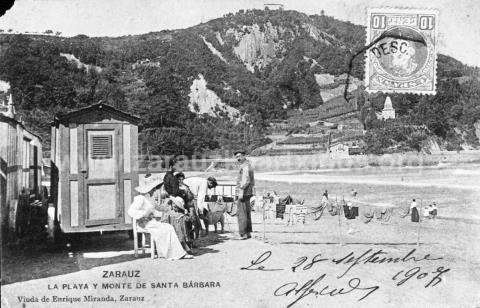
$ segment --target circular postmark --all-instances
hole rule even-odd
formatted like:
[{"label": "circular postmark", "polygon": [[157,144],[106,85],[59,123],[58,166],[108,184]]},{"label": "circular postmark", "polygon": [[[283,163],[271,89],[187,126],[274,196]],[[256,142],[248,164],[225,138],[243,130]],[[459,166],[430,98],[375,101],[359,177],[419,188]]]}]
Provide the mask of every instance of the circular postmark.
[{"label": "circular postmark", "polygon": [[375,66],[384,72],[394,77],[406,78],[411,77],[422,70],[427,63],[429,53],[426,39],[420,32],[412,28],[404,26],[400,26],[388,30],[381,34],[382,38],[375,46],[370,49]]}]

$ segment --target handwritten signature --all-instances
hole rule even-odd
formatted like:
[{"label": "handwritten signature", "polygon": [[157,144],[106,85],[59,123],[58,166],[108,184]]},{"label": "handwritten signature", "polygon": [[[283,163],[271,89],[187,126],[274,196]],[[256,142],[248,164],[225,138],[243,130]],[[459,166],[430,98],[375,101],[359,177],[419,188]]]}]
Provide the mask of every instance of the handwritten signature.
[{"label": "handwritten signature", "polygon": [[[341,279],[355,267],[365,264],[378,264],[407,263],[420,264],[420,262],[443,260],[443,257],[434,257],[429,254],[417,256],[417,252],[414,248],[404,255],[397,256],[393,256],[381,249],[376,250],[368,249],[357,256],[354,252],[350,252],[343,256],[338,258],[328,258],[319,253],[311,258],[304,256],[297,258],[290,268],[291,272],[308,271],[316,267],[316,265],[321,263],[330,262],[336,265],[347,265],[347,268],[333,278]],[[295,296],[295,300],[286,307],[291,307],[303,299],[310,295],[317,297],[322,296],[335,296],[363,292],[358,301],[365,299],[380,288],[378,285],[366,286],[362,283],[361,279],[357,277],[351,278],[344,287],[337,287],[331,286],[324,281],[328,278],[327,273],[323,273],[315,278],[308,280],[304,283],[294,281],[283,284],[274,291],[274,296]],[[411,280],[426,280],[424,288],[434,287],[442,281],[442,275],[450,271],[450,269],[440,266],[433,271],[424,270],[421,266],[415,266],[407,270],[402,270],[396,273],[391,279],[395,282],[393,286],[399,287]],[[272,256],[272,251],[265,251],[256,258],[251,261],[249,266],[241,267],[241,270],[258,271],[281,271],[286,270],[281,268],[269,268],[266,263]]]},{"label": "handwritten signature", "polygon": [[369,291],[357,300],[360,301],[364,299],[375,291],[379,289],[379,286],[363,287],[360,286],[361,282],[360,278],[353,278],[348,281],[348,287],[342,288],[330,287],[329,285],[325,285],[323,288],[315,289],[314,286],[325,278],[328,274],[321,274],[318,278],[309,280],[305,283],[299,287],[300,283],[296,282],[290,282],[283,285],[278,288],[274,291],[274,296],[288,296],[292,294],[298,297],[286,307],[291,307],[297,303],[301,300],[310,295],[315,295],[316,297],[329,295],[330,296],[344,295],[352,292],[357,290],[362,291]]}]

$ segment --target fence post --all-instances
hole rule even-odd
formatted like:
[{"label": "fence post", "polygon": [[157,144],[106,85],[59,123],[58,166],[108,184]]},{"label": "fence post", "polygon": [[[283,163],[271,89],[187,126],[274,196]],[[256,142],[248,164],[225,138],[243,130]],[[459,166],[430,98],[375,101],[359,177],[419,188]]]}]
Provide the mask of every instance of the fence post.
[{"label": "fence post", "polygon": [[342,247],[343,245],[343,241],[341,225],[341,219],[342,207],[338,205],[338,200],[337,195],[335,199],[335,200],[338,211],[338,216],[339,234],[339,243]]},{"label": "fence post", "polygon": [[262,214],[263,218],[263,239],[264,243],[266,242],[265,231],[266,226],[265,217],[265,204],[263,207],[263,216]]},{"label": "fence post", "polygon": [[[416,245],[417,247],[419,246],[420,238],[420,229],[421,217],[420,213],[422,212],[418,211],[418,214],[419,220],[417,224],[417,241]],[[420,199],[420,203],[421,203],[420,209],[424,210],[423,209],[423,201],[424,200]]]}]

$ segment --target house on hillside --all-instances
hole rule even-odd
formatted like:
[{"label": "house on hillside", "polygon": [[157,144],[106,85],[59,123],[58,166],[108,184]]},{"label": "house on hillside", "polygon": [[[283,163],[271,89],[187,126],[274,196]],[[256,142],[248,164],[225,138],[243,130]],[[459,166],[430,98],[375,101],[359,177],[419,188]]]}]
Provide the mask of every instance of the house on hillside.
[{"label": "house on hillside", "polygon": [[264,4],[264,9],[267,10],[284,10],[284,5],[282,4],[271,3],[268,3]]},{"label": "house on hillside", "polygon": [[42,171],[42,141],[39,136],[26,129],[24,125],[16,114],[11,93],[6,100],[0,100],[0,195],[1,217],[1,227],[4,232],[9,225],[9,217],[12,210],[16,213],[16,204],[22,193],[31,196],[37,196],[40,194]]}]

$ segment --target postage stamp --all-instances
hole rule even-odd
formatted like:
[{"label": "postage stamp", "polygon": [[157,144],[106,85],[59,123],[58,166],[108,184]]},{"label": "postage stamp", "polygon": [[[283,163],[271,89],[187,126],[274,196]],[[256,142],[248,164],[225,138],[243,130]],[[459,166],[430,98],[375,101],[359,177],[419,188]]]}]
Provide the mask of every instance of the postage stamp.
[{"label": "postage stamp", "polygon": [[370,93],[378,92],[395,93],[436,94],[436,70],[438,15],[437,10],[427,9],[371,8],[367,10],[367,34],[366,45],[371,47],[367,50],[366,60],[365,77],[366,91]]}]

